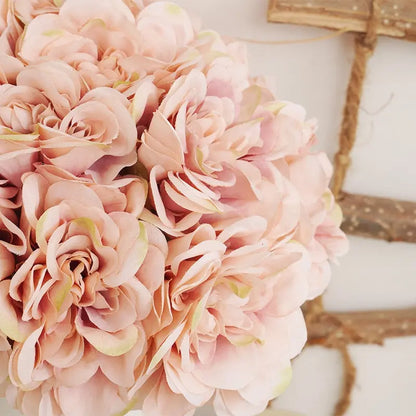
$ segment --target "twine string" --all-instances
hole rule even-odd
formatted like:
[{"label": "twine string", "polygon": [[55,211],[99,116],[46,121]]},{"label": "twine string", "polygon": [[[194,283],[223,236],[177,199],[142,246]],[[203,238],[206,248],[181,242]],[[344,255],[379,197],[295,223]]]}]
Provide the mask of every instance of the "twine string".
[{"label": "twine string", "polygon": [[[335,156],[334,162],[335,166],[332,190],[336,199],[340,199],[343,186],[347,172],[351,162],[350,154],[355,142],[357,132],[359,111],[362,95],[364,81],[366,74],[368,61],[374,52],[377,42],[377,30],[381,14],[381,10],[378,0],[372,0],[371,5],[370,16],[368,22],[366,34],[357,34],[355,40],[355,56],[351,71],[344,109],[339,140],[339,149]],[[352,393],[356,378],[356,369],[349,354],[346,341],[336,347],[341,353],[343,358],[344,374],[344,379],[343,390],[334,410],[334,416],[342,416],[350,406]]]},{"label": "twine string", "polygon": [[378,0],[373,0],[371,4],[371,9],[367,27],[367,32],[363,34],[357,34],[355,38],[355,56],[352,67],[348,88],[347,87],[346,102],[344,108],[340,134],[339,139],[339,149],[335,156],[334,164],[335,166],[332,189],[336,199],[340,199],[347,171],[351,163],[350,154],[355,142],[357,130],[359,110],[367,67],[368,60],[373,53],[377,43],[377,30],[381,14],[381,9]]},{"label": "twine string", "polygon": [[351,397],[353,388],[355,384],[356,378],[356,369],[353,363],[349,353],[347,345],[344,345],[338,349],[342,353],[344,372],[344,381],[343,390],[342,394],[335,407],[334,416],[340,416],[344,415],[346,411],[349,407],[351,402]]},{"label": "twine string", "polygon": [[350,29],[346,28],[342,28],[334,32],[324,35],[316,37],[310,38],[297,39],[285,40],[265,40],[249,38],[241,37],[234,37],[236,40],[248,43],[263,45],[282,45],[299,44],[303,44],[317,42],[331,39],[339,36],[345,33],[350,32]]}]

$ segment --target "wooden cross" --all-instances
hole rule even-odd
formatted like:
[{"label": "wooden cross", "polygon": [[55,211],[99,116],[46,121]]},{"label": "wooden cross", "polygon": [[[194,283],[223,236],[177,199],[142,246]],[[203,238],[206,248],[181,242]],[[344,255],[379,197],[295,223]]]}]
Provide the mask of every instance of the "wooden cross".
[{"label": "wooden cross", "polygon": [[[366,32],[369,18],[371,1],[367,0],[271,0],[269,6],[268,19],[272,22],[288,23],[314,26],[332,29],[345,29],[356,32]],[[377,28],[377,34],[401,38],[416,41],[416,9],[414,0],[379,0],[379,5],[381,9],[381,19]]]}]

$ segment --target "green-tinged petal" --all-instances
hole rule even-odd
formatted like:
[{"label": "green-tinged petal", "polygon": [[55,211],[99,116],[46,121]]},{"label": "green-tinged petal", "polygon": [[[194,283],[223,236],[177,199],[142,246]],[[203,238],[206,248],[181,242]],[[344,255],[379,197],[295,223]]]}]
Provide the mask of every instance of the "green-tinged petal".
[{"label": "green-tinged petal", "polygon": [[325,209],[330,212],[330,215],[335,224],[338,226],[342,223],[343,217],[342,211],[340,205],[334,202],[334,198],[333,194],[329,191],[328,191],[323,194],[322,199],[325,205]]},{"label": "green-tinged petal", "polygon": [[106,22],[102,19],[98,18],[95,18],[90,20],[83,26],[82,30],[87,30],[91,28],[97,27],[106,28],[107,26]]},{"label": "green-tinged petal", "polygon": [[65,31],[60,29],[55,29],[47,31],[46,31],[41,34],[48,37],[54,37],[63,36],[65,33]]},{"label": "green-tinged petal", "polygon": [[95,246],[100,247],[102,247],[102,244],[99,233],[95,224],[94,221],[89,218],[85,217],[81,217],[74,220],[71,222],[79,226],[87,231],[91,239]]},{"label": "green-tinged petal", "polygon": [[142,264],[147,254],[148,250],[148,239],[145,226],[143,222],[139,222],[139,226],[140,230],[138,241],[139,242],[138,247],[138,257],[137,259],[139,268]]},{"label": "green-tinged petal", "polygon": [[268,103],[270,104],[265,105],[265,108],[270,111],[275,115],[277,115],[286,105],[285,103],[279,102],[275,101],[277,102]]},{"label": "green-tinged petal", "polygon": [[331,214],[330,214],[332,219],[337,226],[340,226],[342,222],[343,218],[343,214],[340,205],[336,204],[335,203],[332,212],[331,210]]},{"label": "green-tinged petal", "polygon": [[208,175],[211,173],[208,171],[204,162],[204,155],[201,149],[197,147],[196,150],[196,161],[198,165],[198,166],[202,172]]},{"label": "green-tinged petal", "polygon": [[136,406],[137,400],[138,399],[134,398],[128,404],[122,411],[115,414],[112,416],[124,416],[134,409],[135,404]]},{"label": "green-tinged petal", "polygon": [[273,391],[273,397],[277,397],[283,393],[286,389],[290,383],[292,379],[292,368],[293,367],[289,366],[284,370],[283,371],[282,370],[280,383],[277,385]]},{"label": "green-tinged petal", "polygon": [[331,207],[333,199],[332,193],[329,190],[322,195],[322,199],[325,205],[325,208],[328,212],[331,208]]},{"label": "green-tinged petal", "polygon": [[240,335],[228,335],[227,338],[230,342],[232,345],[240,347],[249,345],[250,344],[254,342],[258,344],[263,345],[264,344],[264,340],[249,334],[244,334]]},{"label": "green-tinged petal", "polygon": [[21,134],[12,133],[8,134],[4,134],[0,135],[0,140],[10,141],[19,142],[32,142],[38,138],[40,134]]},{"label": "green-tinged petal", "polygon": [[166,339],[162,344],[156,353],[153,357],[150,363],[146,374],[150,374],[152,372],[167,353],[175,342],[181,333],[185,325],[185,321],[173,331]]},{"label": "green-tinged petal", "polygon": [[256,341],[256,337],[255,337],[251,335],[240,335],[242,336],[237,336],[233,337],[230,341],[233,345],[238,346],[245,346],[250,344]]},{"label": "green-tinged petal", "polygon": [[175,4],[171,3],[167,3],[166,6],[166,10],[169,14],[176,15],[180,15],[183,11],[183,9],[179,6]]},{"label": "green-tinged petal", "polygon": [[46,238],[48,231],[55,229],[58,224],[59,226],[59,206],[54,207],[50,208],[43,213],[39,219],[36,225],[36,241],[41,249],[46,253],[48,244]]},{"label": "green-tinged petal", "polygon": [[250,286],[241,284],[238,284],[232,281],[229,282],[230,287],[234,294],[241,298],[246,298],[249,294],[252,288]]},{"label": "green-tinged petal", "polygon": [[193,332],[197,327],[202,317],[202,315],[205,309],[208,298],[210,296],[210,292],[208,292],[198,303],[194,311],[192,318],[191,328]]},{"label": "green-tinged petal", "polygon": [[242,107],[241,112],[239,116],[241,120],[247,120],[252,117],[255,111],[261,102],[262,94],[262,88],[257,85],[253,85],[244,91],[244,99],[249,103]]},{"label": "green-tinged petal", "polygon": [[131,325],[124,329],[116,332],[111,333],[98,328],[85,325],[79,314],[75,320],[75,325],[78,332],[81,335],[97,350],[102,353],[109,356],[120,356],[131,350],[136,343],[138,338],[138,331],[136,327]]},{"label": "green-tinged petal", "polygon": [[63,280],[60,281],[55,283],[52,289],[51,293],[53,293],[53,296],[52,301],[54,305],[58,312],[59,312],[62,305],[66,297],[70,291],[73,283],[71,278],[67,275],[63,275]]},{"label": "green-tinged petal", "polygon": [[4,333],[7,337],[15,341],[19,342],[23,342],[26,338],[28,334],[24,333],[19,325],[19,320],[14,309],[12,305],[12,301],[9,296],[10,280],[5,280],[0,282],[0,331]]}]

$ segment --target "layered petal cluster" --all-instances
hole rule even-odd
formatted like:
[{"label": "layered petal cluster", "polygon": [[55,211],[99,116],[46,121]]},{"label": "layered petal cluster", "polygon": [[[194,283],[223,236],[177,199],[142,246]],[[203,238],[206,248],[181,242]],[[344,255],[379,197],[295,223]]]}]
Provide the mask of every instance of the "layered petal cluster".
[{"label": "layered petal cluster", "polygon": [[[290,359],[299,353],[306,339],[306,332],[299,306],[303,301],[308,288],[303,275],[310,267],[310,259],[306,250],[299,244],[294,243],[272,251],[264,239],[258,240],[258,230],[253,229],[252,225],[265,226],[261,217],[249,217],[230,226],[218,235],[209,224],[201,225],[193,232],[169,242],[168,268],[167,275],[169,279],[166,290],[170,292],[171,311],[163,324],[167,328],[155,335],[149,370],[161,365],[148,381],[150,392],[143,402],[145,414],[153,415],[167,413],[182,416],[186,411],[205,404],[209,399],[214,398],[214,406],[218,415],[257,414],[264,409],[269,400],[282,392],[291,379]],[[162,391],[170,393],[167,397],[161,397]],[[176,407],[172,406],[171,402],[176,402]]]},{"label": "layered petal cluster", "polygon": [[[117,86],[117,84],[132,83],[146,73],[146,68],[154,66],[153,61],[169,62],[176,56],[177,52],[193,39],[194,33],[192,24],[187,14],[179,7],[172,3],[144,1],[100,0],[72,0],[64,2],[57,10],[41,9],[39,15],[29,21],[18,46],[18,54],[26,62],[35,63],[48,58],[61,60],[76,68],[90,88],[101,86]],[[142,65],[137,65],[138,61],[143,61]]]},{"label": "layered petal cluster", "polygon": [[80,179],[56,168],[40,165],[35,172],[24,175],[22,191],[22,214],[19,225],[27,237],[27,248],[10,279],[3,279],[0,283],[2,316],[8,317],[0,322],[0,331],[14,342],[9,365],[9,376],[13,384],[8,395],[13,395],[16,405],[27,415],[43,413],[44,400],[54,400],[49,404],[65,415],[76,414],[87,415],[90,408],[73,402],[73,395],[101,387],[114,397],[121,396],[106,410],[110,415],[128,406],[127,389],[135,383],[134,373],[136,364],[147,350],[147,340],[142,322],[152,309],[152,294],[163,281],[163,273],[155,274],[151,284],[139,278],[138,273],[148,253],[149,245],[156,241],[156,250],[166,253],[164,237],[155,227],[137,220],[146,198],[145,184],[136,178],[121,179],[111,186],[97,185],[93,182]]},{"label": "layered petal cluster", "polygon": [[129,100],[118,91],[107,87],[96,88],[87,92],[77,71],[61,61],[52,60],[26,66],[17,76],[16,85],[6,84],[0,86],[0,155],[2,159],[0,173],[14,184],[20,184],[22,174],[33,170],[36,162],[51,164],[63,168],[76,175],[89,171],[95,178],[97,182],[109,182],[117,176],[121,169],[136,162],[137,133],[135,124],[128,109],[130,104]]},{"label": "layered petal cluster", "polygon": [[276,99],[263,79],[249,77],[245,47],[210,30],[200,30],[198,23],[174,2],[145,0],[0,0],[0,393],[25,416],[121,416],[133,409],[142,409],[145,416],[192,416],[197,408],[211,401],[218,416],[254,416],[283,391],[291,379],[290,360],[301,351],[307,336],[300,305],[322,293],[330,280],[330,264],[347,250],[347,242],[340,228],[342,214],[328,186],[333,170],[325,154],[314,151],[316,121],[308,121],[301,106]]}]

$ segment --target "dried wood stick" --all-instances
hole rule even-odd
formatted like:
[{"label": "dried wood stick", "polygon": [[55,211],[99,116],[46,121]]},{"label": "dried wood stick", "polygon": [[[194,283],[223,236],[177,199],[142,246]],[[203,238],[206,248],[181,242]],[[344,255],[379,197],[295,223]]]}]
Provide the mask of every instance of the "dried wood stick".
[{"label": "dried wood stick", "polygon": [[344,216],[344,221],[342,227],[344,231],[350,234],[366,237],[382,239],[389,241],[400,241],[416,243],[416,203],[412,202],[354,194],[342,193],[341,198],[339,202],[342,208]]},{"label": "dried wood stick", "polygon": [[[273,22],[288,23],[307,25],[332,29],[346,29],[357,32],[366,32],[367,28],[367,23],[369,18],[371,1],[365,0],[270,0],[269,6],[268,17],[269,21]],[[382,17],[377,29],[377,34],[382,35],[386,35],[416,41],[416,9],[414,0],[379,0]]]},{"label": "dried wood stick", "polygon": [[408,309],[337,313],[323,312],[317,315],[312,319],[307,320],[309,337],[308,341],[311,345],[316,344],[336,348],[352,343],[377,344],[381,345],[385,339],[391,337],[412,336],[416,336],[416,308],[406,308]]}]

